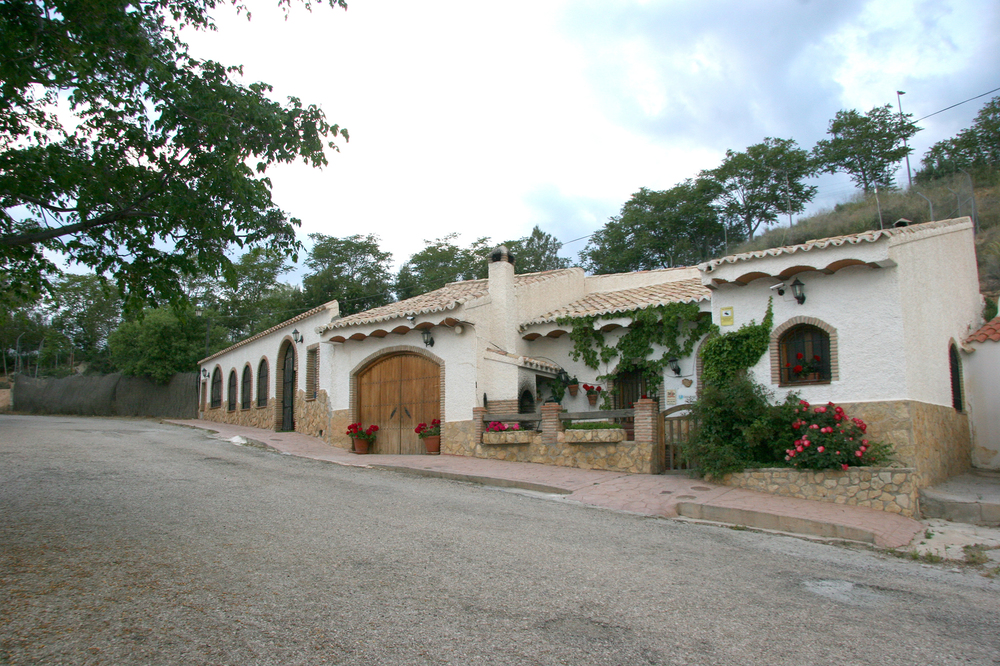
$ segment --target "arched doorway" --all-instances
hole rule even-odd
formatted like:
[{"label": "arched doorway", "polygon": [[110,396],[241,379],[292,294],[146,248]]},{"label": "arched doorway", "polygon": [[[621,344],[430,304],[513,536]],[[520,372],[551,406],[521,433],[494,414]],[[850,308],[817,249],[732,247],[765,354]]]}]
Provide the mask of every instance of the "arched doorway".
[{"label": "arched doorway", "polygon": [[294,399],[296,386],[295,353],[294,345],[286,344],[281,362],[281,379],[280,384],[282,392],[281,407],[280,430],[285,431],[294,431],[295,427],[294,414]]},{"label": "arched doorway", "polygon": [[379,359],[357,375],[357,408],[358,418],[364,427],[374,424],[379,426],[376,452],[382,454],[417,454],[426,453],[426,448],[413,430],[420,423],[430,423],[433,419],[440,418],[440,367],[433,360],[417,354],[401,353]]}]

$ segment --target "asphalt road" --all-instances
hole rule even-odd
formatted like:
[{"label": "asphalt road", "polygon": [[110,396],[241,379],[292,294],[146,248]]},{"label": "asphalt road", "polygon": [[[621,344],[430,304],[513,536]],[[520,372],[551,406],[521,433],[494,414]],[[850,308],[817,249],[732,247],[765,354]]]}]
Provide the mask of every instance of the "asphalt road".
[{"label": "asphalt road", "polygon": [[979,574],[791,538],[615,513],[527,495],[442,480],[332,465],[214,440],[200,431],[138,420],[0,415],[0,664],[582,664],[1000,664],[1000,581]]}]

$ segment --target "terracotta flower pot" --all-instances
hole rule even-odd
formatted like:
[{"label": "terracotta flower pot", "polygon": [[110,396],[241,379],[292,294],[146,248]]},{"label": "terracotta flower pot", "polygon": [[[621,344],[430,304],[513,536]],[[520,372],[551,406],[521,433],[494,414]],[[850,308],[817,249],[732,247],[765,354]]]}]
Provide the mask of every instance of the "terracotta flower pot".
[{"label": "terracotta flower pot", "polygon": [[587,396],[589,403],[591,406],[595,406],[597,404],[598,394],[588,394]]},{"label": "terracotta flower pot", "polygon": [[579,385],[577,384],[572,384],[567,387],[569,392],[571,396],[575,397],[577,394],[579,389]]},{"label": "terracotta flower pot", "polygon": [[353,439],[354,451],[357,454],[367,454],[369,450],[369,441],[366,439],[359,439],[355,438],[357,439]]},{"label": "terracotta flower pot", "polygon": [[440,434],[435,436],[424,437],[423,440],[428,454],[440,454]]}]

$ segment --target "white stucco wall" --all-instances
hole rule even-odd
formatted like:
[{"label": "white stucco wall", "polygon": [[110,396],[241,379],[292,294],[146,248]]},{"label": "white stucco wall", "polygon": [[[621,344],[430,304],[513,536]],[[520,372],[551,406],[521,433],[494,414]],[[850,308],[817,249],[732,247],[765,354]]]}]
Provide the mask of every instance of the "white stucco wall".
[{"label": "white stucco wall", "polygon": [[903,338],[902,311],[896,296],[898,277],[893,268],[870,268],[866,266],[851,266],[831,276],[818,271],[803,272],[796,275],[805,285],[806,302],[800,306],[788,288],[783,296],[768,287],[779,282],[774,278],[760,278],[745,286],[725,284],[714,291],[712,301],[713,321],[720,323],[720,309],[731,307],[734,311],[734,325],[719,327],[722,333],[734,331],[753,320],[760,324],[765,314],[768,298],[773,296],[774,328],[796,317],[815,317],[836,329],[838,342],[839,380],[826,384],[782,388],[772,383],[770,354],[766,353],[751,370],[755,380],[773,390],[779,401],[793,390],[810,402],[895,400],[905,398],[905,367],[902,346],[897,342]]},{"label": "white stucco wall", "polygon": [[[920,227],[872,242],[848,243],[719,264],[703,274],[703,282],[715,287],[712,299],[713,321],[720,323],[720,309],[734,307],[735,324],[721,327],[722,332],[735,330],[752,319],[761,322],[769,294],[774,296],[774,328],[797,316],[817,318],[836,329],[838,337],[839,379],[828,384],[794,387],[804,398],[812,402],[841,401],[863,402],[906,399],[951,406],[948,341],[961,342],[978,324],[982,306],[978,288],[971,221],[965,219],[930,227]],[[751,370],[758,381],[774,389],[779,400],[790,391],[771,383],[770,355],[766,354]],[[788,288],[783,296],[768,288],[782,281],[788,285],[796,278],[805,284],[806,303],[799,305]],[[742,287],[737,281],[750,281]]]},{"label": "white stucco wall", "polygon": [[[335,310],[321,311],[304,319],[292,321],[278,328],[267,335],[245,343],[200,363],[200,368],[209,370],[209,379],[202,379],[203,389],[206,382],[211,388],[211,375],[217,366],[222,370],[223,408],[228,400],[228,379],[230,370],[235,369],[237,373],[237,389],[241,391],[243,367],[248,363],[252,366],[253,402],[255,406],[258,394],[257,373],[261,359],[267,358],[269,370],[269,398],[274,398],[276,392],[278,353],[283,341],[292,339],[292,332],[297,329],[303,338],[296,346],[296,389],[303,389],[305,385],[305,357],[307,347],[320,342],[320,336],[314,332],[316,327],[330,322]],[[319,345],[320,358],[319,389],[331,392],[331,379],[329,373],[325,371],[330,360],[325,352],[328,345]]]},{"label": "white stucco wall", "polygon": [[906,394],[911,399],[946,406],[952,405],[949,353],[949,342],[953,341],[958,345],[982,324],[983,301],[980,293],[971,220],[944,231],[938,230],[934,236],[925,240],[920,234],[894,239],[889,255],[898,263],[900,300],[906,325],[903,338],[906,355]]},{"label": "white stucco wall", "polygon": [[351,376],[376,355],[387,350],[427,352],[443,365],[445,376],[444,407],[443,419],[447,421],[465,420],[469,419],[475,406],[476,386],[476,365],[475,361],[476,335],[474,326],[465,325],[460,335],[453,328],[446,326],[436,326],[430,329],[435,341],[434,347],[424,347],[421,330],[413,330],[402,335],[391,333],[384,338],[370,337],[360,341],[351,340],[341,343],[329,343],[322,345],[331,364],[326,374],[332,383],[331,410],[346,410],[350,408],[350,386]]},{"label": "white stucco wall", "polygon": [[966,395],[970,413],[973,433],[972,466],[984,469],[1000,470],[1000,343],[988,340],[982,343],[974,342],[971,346],[976,350],[971,354],[962,354]]}]

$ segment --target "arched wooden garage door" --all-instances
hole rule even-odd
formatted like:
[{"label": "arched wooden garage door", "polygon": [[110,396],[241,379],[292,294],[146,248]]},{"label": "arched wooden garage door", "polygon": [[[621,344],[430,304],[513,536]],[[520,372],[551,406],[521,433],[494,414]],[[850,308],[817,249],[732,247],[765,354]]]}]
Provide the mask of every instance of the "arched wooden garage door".
[{"label": "arched wooden garage door", "polygon": [[374,363],[358,376],[358,412],[360,421],[364,427],[374,423],[380,427],[375,452],[382,454],[417,454],[426,453],[426,448],[413,430],[420,422],[429,423],[434,419],[440,418],[440,368],[436,363],[422,356],[404,353],[387,357]]}]

